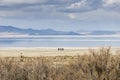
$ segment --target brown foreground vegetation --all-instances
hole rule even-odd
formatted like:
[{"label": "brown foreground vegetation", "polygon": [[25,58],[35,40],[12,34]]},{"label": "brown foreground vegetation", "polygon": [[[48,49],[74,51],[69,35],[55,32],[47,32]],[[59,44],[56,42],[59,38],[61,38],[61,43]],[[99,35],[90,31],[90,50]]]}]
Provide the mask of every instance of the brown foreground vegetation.
[{"label": "brown foreground vegetation", "polygon": [[72,56],[65,56],[47,57],[28,57],[20,56],[19,58],[13,57],[8,57],[0,58],[0,80],[120,80],[120,55],[112,55],[110,51],[110,49],[106,49],[104,48],[96,51],[92,50],[90,50],[90,53],[92,53],[88,55]]}]

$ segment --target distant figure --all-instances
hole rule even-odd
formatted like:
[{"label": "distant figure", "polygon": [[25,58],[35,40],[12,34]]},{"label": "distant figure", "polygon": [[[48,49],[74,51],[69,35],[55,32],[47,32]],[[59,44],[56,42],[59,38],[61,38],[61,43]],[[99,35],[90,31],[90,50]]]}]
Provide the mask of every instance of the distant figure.
[{"label": "distant figure", "polygon": [[23,58],[23,54],[21,52],[20,54],[20,58]]},{"label": "distant figure", "polygon": [[58,47],[58,52],[60,50]]},{"label": "distant figure", "polygon": [[23,62],[23,57],[24,57],[22,53],[20,53],[20,61]]},{"label": "distant figure", "polygon": [[63,51],[65,49],[63,48],[58,48],[58,51]]}]

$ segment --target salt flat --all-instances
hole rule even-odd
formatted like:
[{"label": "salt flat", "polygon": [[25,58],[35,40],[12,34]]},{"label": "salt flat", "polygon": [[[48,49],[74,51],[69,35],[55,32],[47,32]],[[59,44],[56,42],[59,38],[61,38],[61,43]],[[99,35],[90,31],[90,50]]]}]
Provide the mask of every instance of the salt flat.
[{"label": "salt flat", "polygon": [[[47,56],[74,56],[78,55],[89,54],[89,49],[101,49],[98,47],[89,47],[91,48],[87,47],[61,47],[59,48],[64,48],[64,50],[59,50],[58,52],[58,48],[60,47],[7,47],[5,48],[0,48],[0,57],[17,57],[21,55],[22,54],[24,56],[28,57],[32,57]],[[119,52],[119,48],[111,48],[111,52],[114,54],[117,52]]]}]

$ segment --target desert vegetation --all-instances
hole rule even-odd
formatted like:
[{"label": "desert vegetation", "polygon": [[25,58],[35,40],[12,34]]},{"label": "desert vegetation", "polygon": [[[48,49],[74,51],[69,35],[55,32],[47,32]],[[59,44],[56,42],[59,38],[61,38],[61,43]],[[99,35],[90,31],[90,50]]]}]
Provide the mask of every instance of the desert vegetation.
[{"label": "desert vegetation", "polygon": [[23,56],[17,57],[1,57],[0,60],[0,80],[120,80],[120,55],[118,54],[115,55],[111,54],[110,48],[103,48],[99,50],[89,50],[89,53],[91,54],[72,56],[59,56],[53,57],[55,56],[49,57],[27,57]]}]

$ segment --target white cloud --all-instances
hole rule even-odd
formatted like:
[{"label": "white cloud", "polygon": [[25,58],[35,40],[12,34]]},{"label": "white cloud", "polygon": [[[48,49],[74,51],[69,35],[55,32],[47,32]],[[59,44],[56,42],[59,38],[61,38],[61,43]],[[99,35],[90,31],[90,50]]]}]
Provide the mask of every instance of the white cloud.
[{"label": "white cloud", "polygon": [[69,16],[68,17],[71,19],[76,19],[76,15],[71,13],[67,15]]},{"label": "white cloud", "polygon": [[103,4],[101,5],[103,5],[103,9],[111,11],[120,12],[120,0],[103,0]]},{"label": "white cloud", "polygon": [[77,13],[86,12],[99,9],[100,7],[101,9],[102,4],[102,0],[81,0],[79,1],[71,4],[67,7],[66,7],[62,10],[60,11],[71,13]]},{"label": "white cloud", "polygon": [[107,7],[108,6],[118,4],[120,4],[120,0],[103,0],[103,6]]},{"label": "white cloud", "polygon": [[76,8],[80,8],[85,6],[86,4],[86,0],[82,0],[82,1],[74,3],[69,6],[68,5],[68,9]]}]

